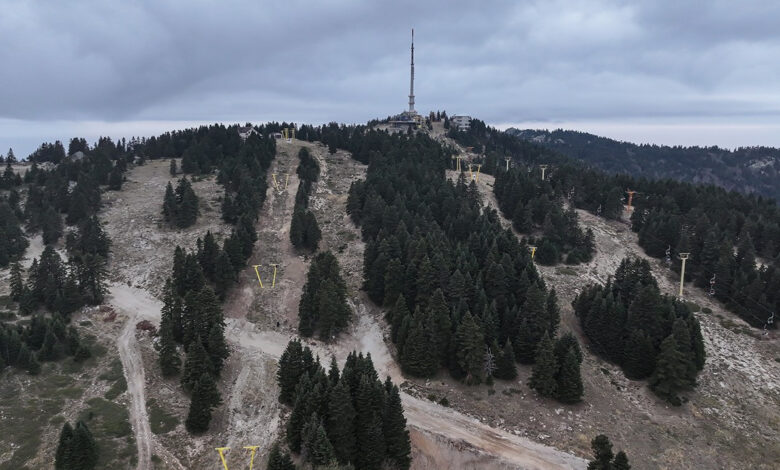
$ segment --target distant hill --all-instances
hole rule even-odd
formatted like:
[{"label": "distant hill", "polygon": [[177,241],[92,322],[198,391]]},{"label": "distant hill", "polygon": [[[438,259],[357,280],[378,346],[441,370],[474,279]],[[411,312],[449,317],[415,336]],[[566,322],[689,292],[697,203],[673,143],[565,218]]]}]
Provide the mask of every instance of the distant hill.
[{"label": "distant hill", "polygon": [[767,147],[751,147],[739,148],[733,151],[716,147],[694,147],[642,145],[619,141],[582,132],[566,130],[522,130],[510,128],[507,133],[552,149],[606,171],[624,173],[652,178],[667,178],[696,183],[711,183],[727,189],[747,193],[761,193],[780,201],[780,185],[777,180],[780,175],[780,149]]}]

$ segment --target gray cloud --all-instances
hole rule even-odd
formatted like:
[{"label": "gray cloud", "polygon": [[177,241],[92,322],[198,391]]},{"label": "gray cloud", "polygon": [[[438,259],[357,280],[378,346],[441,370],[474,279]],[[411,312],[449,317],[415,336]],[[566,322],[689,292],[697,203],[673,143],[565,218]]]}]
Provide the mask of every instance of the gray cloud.
[{"label": "gray cloud", "polygon": [[52,122],[197,121],[293,120],[358,122],[403,110],[407,95],[409,27],[416,28],[416,89],[418,110],[443,109],[472,114],[493,123],[605,121],[711,121],[775,125],[780,122],[780,31],[780,6],[769,2],[587,1],[410,2],[304,1],[75,1],[69,2],[5,0],[0,18],[0,147],[13,131],[9,122],[42,125],[51,132]]}]

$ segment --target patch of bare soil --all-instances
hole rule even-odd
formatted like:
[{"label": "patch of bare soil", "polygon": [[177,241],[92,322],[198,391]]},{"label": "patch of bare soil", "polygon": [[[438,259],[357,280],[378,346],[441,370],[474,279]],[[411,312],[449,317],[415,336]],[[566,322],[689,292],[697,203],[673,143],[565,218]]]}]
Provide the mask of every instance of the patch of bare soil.
[{"label": "patch of bare soil", "polygon": [[215,175],[194,179],[193,188],[199,199],[199,214],[196,224],[185,229],[178,229],[164,222],[162,214],[162,206],[166,185],[170,182],[175,186],[181,175],[173,177],[169,174],[169,160],[150,160],[145,165],[133,167],[126,175],[127,180],[120,191],[106,191],[103,195],[104,206],[99,215],[111,239],[111,259],[110,276],[113,281],[149,290],[156,296],[161,295],[165,280],[169,276],[175,247],[179,245],[190,250],[195,248],[195,240],[210,230],[219,242],[230,233],[230,226],[221,220],[221,199],[225,191],[217,184]]},{"label": "patch of bare soil", "polygon": [[[711,309],[711,314],[698,313],[705,341],[707,362],[698,379],[699,385],[682,407],[671,407],[654,396],[644,381],[629,381],[617,367],[594,356],[586,348],[582,371],[585,393],[583,402],[572,407],[538,397],[525,385],[530,375],[530,367],[519,366],[519,378],[512,382],[499,381],[495,386],[465,387],[447,377],[425,382],[415,381],[420,394],[438,398],[446,396],[452,406],[478,417],[482,421],[583,456],[589,455],[589,440],[600,432],[609,435],[616,447],[627,451],[634,469],[680,468],[773,469],[780,460],[780,362],[780,347],[776,334],[764,337],[700,290],[686,285],[686,300]],[[578,266],[538,267],[548,285],[557,289],[562,310],[562,331],[573,330],[583,344],[587,344],[570,304],[574,297],[588,284],[605,282],[625,256],[638,256],[649,260],[663,293],[676,294],[679,280],[659,260],[648,258],[637,244],[637,237],[624,221],[607,221],[584,211],[578,211],[581,226],[592,229],[596,238],[596,256],[590,263]],[[492,191],[493,177],[480,174],[479,188],[485,203],[496,206]]]}]

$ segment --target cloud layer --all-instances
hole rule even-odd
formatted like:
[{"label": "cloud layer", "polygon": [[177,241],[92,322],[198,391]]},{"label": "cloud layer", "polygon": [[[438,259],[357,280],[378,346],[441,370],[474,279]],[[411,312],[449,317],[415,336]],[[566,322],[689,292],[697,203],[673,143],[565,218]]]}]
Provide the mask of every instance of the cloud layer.
[{"label": "cloud layer", "polygon": [[63,2],[4,0],[0,26],[0,144],[11,138],[13,123],[52,129],[52,122],[197,121],[293,120],[311,122],[359,122],[401,111],[407,102],[409,28],[416,27],[416,90],[418,110],[445,109],[481,117],[491,123],[566,122],[697,124],[777,126],[780,122],[780,4],[762,1],[725,2],[631,1],[441,1],[433,2],[283,1],[86,1]]}]

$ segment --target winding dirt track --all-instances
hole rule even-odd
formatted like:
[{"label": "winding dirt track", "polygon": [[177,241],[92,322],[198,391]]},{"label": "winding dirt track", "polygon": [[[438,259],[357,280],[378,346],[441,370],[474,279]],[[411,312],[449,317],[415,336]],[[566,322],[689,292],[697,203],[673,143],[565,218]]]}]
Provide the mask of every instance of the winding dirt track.
[{"label": "winding dirt track", "polygon": [[131,422],[137,445],[138,463],[136,469],[141,470],[147,470],[151,468],[151,459],[153,438],[146,408],[145,388],[145,378],[143,362],[137,343],[135,334],[137,322],[144,319],[152,321],[159,321],[160,307],[159,302],[153,298],[145,291],[121,285],[115,284],[110,287],[110,302],[118,310],[127,315],[127,320],[119,338],[117,344],[127,384],[127,392],[130,399],[129,409]]}]

